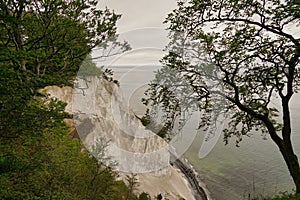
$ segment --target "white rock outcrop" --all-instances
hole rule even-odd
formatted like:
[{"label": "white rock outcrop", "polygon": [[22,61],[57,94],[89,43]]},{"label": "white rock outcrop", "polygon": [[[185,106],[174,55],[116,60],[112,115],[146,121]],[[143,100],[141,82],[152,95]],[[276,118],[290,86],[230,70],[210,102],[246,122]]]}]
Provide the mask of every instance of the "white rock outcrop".
[{"label": "white rock outcrop", "polygon": [[[92,153],[96,157],[101,157],[108,156],[113,160],[117,162],[116,169],[118,171],[123,175],[131,173],[136,173],[139,181],[138,192],[148,192],[152,197],[161,194],[169,199],[176,199],[183,198],[187,200],[192,200],[194,198],[183,175],[180,171],[169,164],[169,148],[167,143],[160,137],[148,130],[146,130],[137,117],[128,108],[117,85],[102,78],[96,77],[85,77],[85,79],[77,79],[75,89],[68,87],[49,86],[44,88],[43,91],[67,103],[66,111],[74,115],[74,123],[76,127],[78,135],[85,145]],[[101,148],[97,150],[97,145],[102,145],[98,143],[104,140],[108,142],[108,146],[103,153]]]}]

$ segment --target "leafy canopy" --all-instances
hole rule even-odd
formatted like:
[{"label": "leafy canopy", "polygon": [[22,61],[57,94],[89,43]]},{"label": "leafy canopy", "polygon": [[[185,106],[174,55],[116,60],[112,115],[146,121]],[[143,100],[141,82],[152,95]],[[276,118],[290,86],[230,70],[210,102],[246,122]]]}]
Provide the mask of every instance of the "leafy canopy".
[{"label": "leafy canopy", "polygon": [[[115,45],[123,46],[116,42],[116,21],[121,17],[107,9],[101,10],[97,9],[97,5],[98,1],[92,0],[83,1],[79,0],[68,1],[64,0],[59,1],[53,0],[32,1],[26,0],[19,1],[11,0],[9,1],[2,1],[0,7],[0,44],[1,50],[0,57],[0,61],[3,62],[17,70],[22,70],[26,72],[27,76],[38,75],[42,83],[46,77],[48,84],[56,84],[55,81],[62,84],[68,81],[77,71],[82,61],[89,54],[93,48],[98,47],[105,49],[109,43],[115,43]],[[51,79],[53,83],[48,83]]]},{"label": "leafy canopy", "polygon": [[[229,128],[224,130],[224,138],[227,143],[228,138],[235,134],[237,145],[241,141],[243,135],[250,135],[252,130],[261,130],[264,135],[272,131],[271,137],[279,143],[280,139],[276,132],[291,126],[283,118],[279,120],[278,115],[279,110],[288,110],[286,106],[293,94],[299,90],[299,67],[300,45],[299,32],[297,28],[300,24],[300,4],[296,1],[263,0],[219,1],[191,0],[191,1],[178,1],[178,8],[168,15],[166,20],[169,24],[171,42],[167,48],[168,53],[162,60],[163,68],[159,71],[148,92],[150,96],[148,102],[154,105],[161,104],[166,112],[165,116],[169,124],[176,118],[183,118],[185,112],[197,109],[205,111],[199,126],[211,125],[221,113],[229,119]],[[275,105],[271,102],[278,102],[277,97],[281,102],[285,102],[283,107]]]},{"label": "leafy canopy", "polygon": [[[82,151],[82,146],[79,141],[73,140],[69,134],[69,129],[62,119],[72,117],[64,112],[65,104],[38,93],[36,90],[48,85],[66,85],[71,83],[84,59],[95,46],[105,49],[108,42],[114,43],[115,47],[122,45],[116,42],[116,22],[120,16],[106,9],[101,11],[95,7],[98,1],[64,0],[43,0],[39,1],[25,0],[6,0],[0,2],[0,122],[0,199],[125,199],[128,192],[127,186],[122,181],[116,181],[117,174],[110,169],[100,164],[85,151]],[[99,75],[99,70],[89,58],[86,62],[86,73]],[[137,198],[132,194],[133,199]]]},{"label": "leafy canopy", "polygon": [[166,20],[169,24],[171,43],[167,48],[168,53],[162,60],[163,68],[159,71],[148,92],[151,97],[145,102],[154,105],[162,105],[167,125],[172,128],[176,121],[181,125],[185,123],[189,112],[198,109],[204,113],[200,121],[200,127],[206,127],[213,133],[218,124],[218,120],[224,118],[228,121],[227,126],[224,130],[224,140],[227,144],[230,137],[235,136],[237,147],[245,135],[249,136],[258,130],[264,136],[270,136],[279,149],[287,165],[296,187],[296,193],[300,194],[300,170],[298,158],[294,152],[291,137],[292,131],[290,109],[290,101],[294,93],[299,91],[300,75],[300,40],[298,28],[300,24],[300,4],[298,0],[191,0],[178,2],[178,8],[168,15]]}]

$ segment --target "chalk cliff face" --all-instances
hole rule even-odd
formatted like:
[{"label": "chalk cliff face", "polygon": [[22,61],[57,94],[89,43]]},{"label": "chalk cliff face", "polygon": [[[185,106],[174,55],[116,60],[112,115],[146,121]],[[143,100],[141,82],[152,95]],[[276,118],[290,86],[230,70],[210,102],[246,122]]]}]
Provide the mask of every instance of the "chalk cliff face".
[{"label": "chalk cliff face", "polygon": [[[141,192],[146,192],[153,196],[160,194],[167,195],[167,199],[178,199],[181,197],[188,200],[194,199],[186,181],[180,172],[169,164],[169,159],[168,144],[161,138],[150,131],[145,129],[133,112],[129,110],[117,85],[102,78],[96,77],[84,77],[86,78],[76,80],[75,88],[65,87],[49,86],[43,89],[52,96],[57,98],[67,103],[66,111],[74,115],[74,123],[78,134],[83,143],[91,152],[95,157],[100,159],[106,156],[117,162],[116,170],[120,172],[121,176],[130,173],[136,173],[140,184],[138,190]],[[108,145],[105,150],[101,147]],[[99,160],[105,163],[105,160]]]}]

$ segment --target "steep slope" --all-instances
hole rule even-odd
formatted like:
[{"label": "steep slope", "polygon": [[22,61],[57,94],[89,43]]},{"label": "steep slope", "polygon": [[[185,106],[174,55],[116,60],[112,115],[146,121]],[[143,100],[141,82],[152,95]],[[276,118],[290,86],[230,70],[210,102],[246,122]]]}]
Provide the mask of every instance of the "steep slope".
[{"label": "steep slope", "polygon": [[[43,89],[52,96],[57,98],[67,103],[66,111],[74,115],[74,123],[76,127],[78,135],[85,145],[92,153],[96,157],[102,162],[108,162],[101,158],[109,156],[111,160],[117,161],[116,170],[120,172],[121,176],[119,176],[124,178],[126,174],[135,173],[139,182],[138,192],[148,192],[152,197],[161,194],[169,199],[179,199],[180,197],[189,200],[194,199],[193,195],[183,174],[176,168],[169,164],[169,157],[168,144],[161,138],[150,131],[145,129],[141,123],[127,107],[122,97],[122,94],[117,85],[102,78],[94,77],[90,77],[83,79],[78,79],[75,90],[69,87],[49,86]],[[104,150],[95,146],[105,146],[107,140],[109,146]]]}]

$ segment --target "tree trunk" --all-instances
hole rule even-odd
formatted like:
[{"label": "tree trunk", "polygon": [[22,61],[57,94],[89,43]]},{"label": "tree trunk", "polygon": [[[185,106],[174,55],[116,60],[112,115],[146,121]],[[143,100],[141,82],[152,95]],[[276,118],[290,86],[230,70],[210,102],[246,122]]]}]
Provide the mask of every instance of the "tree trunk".
[{"label": "tree trunk", "polygon": [[[289,87],[288,87],[288,94],[284,97],[282,99],[283,119],[282,140],[281,145],[279,145],[280,150],[287,165],[287,166],[295,184],[297,194],[300,194],[300,168],[298,159],[295,153],[294,152],[291,140],[291,133],[292,135],[291,126],[291,118],[290,113],[289,102],[291,98],[293,93],[292,88],[289,92],[289,88],[293,87],[291,86]],[[289,82],[293,82],[290,79]]]},{"label": "tree trunk", "polygon": [[37,60],[36,68],[36,72],[38,76],[40,75],[40,71],[41,63]]},{"label": "tree trunk", "polygon": [[281,153],[288,167],[290,174],[292,177],[296,187],[296,193],[299,194],[300,194],[300,168],[298,159],[293,150],[292,145],[290,141],[284,141],[284,139],[282,145],[280,148]]}]

